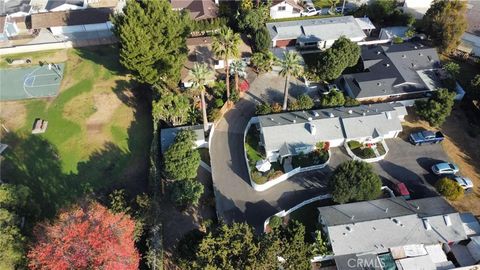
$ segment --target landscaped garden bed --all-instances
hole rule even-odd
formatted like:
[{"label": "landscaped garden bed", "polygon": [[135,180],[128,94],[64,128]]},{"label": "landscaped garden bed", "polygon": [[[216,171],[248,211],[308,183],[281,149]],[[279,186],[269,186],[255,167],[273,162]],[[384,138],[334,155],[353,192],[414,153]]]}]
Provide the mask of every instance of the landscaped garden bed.
[{"label": "landscaped garden bed", "polygon": [[374,143],[362,143],[358,141],[354,140],[347,142],[347,145],[351,152],[356,156],[361,159],[370,159],[382,156],[386,154],[386,150],[382,142],[383,141],[381,141]]},{"label": "landscaped garden bed", "polygon": [[329,160],[329,150],[330,146],[328,142],[317,142],[315,150],[306,154],[302,153],[298,155],[292,156],[292,167],[295,168],[301,167],[302,168],[319,165],[324,164]]},{"label": "landscaped garden bed", "polygon": [[265,172],[261,172],[256,169],[256,163],[264,159],[265,159],[265,152],[263,147],[259,145],[260,138],[260,134],[257,129],[256,125],[251,125],[246,135],[245,142],[245,147],[251,179],[257,184],[263,184],[270,180],[274,179],[284,174],[281,165],[277,162],[271,162],[271,169]]}]

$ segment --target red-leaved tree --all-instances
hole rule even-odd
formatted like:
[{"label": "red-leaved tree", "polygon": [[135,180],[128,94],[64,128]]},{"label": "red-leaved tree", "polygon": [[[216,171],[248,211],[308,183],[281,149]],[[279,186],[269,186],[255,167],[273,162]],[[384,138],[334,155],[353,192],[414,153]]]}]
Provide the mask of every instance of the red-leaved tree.
[{"label": "red-leaved tree", "polygon": [[76,206],[69,210],[61,213],[56,221],[52,224],[39,224],[34,231],[37,241],[28,254],[30,269],[37,269],[62,270],[67,269],[90,269],[121,270],[138,269],[140,255],[134,245],[134,234],[135,222],[126,214],[114,214],[104,207],[97,203],[91,203],[86,205]]}]

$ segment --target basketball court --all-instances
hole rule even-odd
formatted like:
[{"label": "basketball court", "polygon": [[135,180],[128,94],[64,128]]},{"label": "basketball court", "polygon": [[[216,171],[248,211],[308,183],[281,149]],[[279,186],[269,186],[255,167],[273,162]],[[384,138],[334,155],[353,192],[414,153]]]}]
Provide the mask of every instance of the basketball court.
[{"label": "basketball court", "polygon": [[58,94],[62,79],[63,79],[64,64],[55,64],[45,64],[42,66],[37,66],[25,68],[7,69],[0,69],[0,101],[15,100],[38,98],[54,97]]}]

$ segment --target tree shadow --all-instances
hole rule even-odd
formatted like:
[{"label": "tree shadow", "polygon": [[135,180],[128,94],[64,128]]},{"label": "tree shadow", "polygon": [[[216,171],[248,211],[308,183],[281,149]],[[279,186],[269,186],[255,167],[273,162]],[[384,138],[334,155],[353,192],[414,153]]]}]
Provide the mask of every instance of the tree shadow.
[{"label": "tree shadow", "polygon": [[111,57],[115,55],[119,55],[119,49],[118,44],[108,44],[110,45],[105,45],[82,47],[76,48],[77,53],[82,59],[89,60],[96,63],[101,65],[111,72],[115,75],[126,75],[127,71],[120,63],[118,57]]}]

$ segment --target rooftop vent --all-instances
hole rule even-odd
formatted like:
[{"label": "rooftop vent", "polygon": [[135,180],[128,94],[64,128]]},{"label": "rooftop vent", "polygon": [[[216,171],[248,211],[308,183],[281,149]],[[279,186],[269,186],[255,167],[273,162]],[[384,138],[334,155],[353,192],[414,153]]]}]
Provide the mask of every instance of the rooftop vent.
[{"label": "rooftop vent", "polygon": [[384,209],[385,213],[388,213],[388,208],[389,207],[385,208],[385,211]]},{"label": "rooftop vent", "polygon": [[312,117],[308,117],[308,121],[312,121],[314,119]]},{"label": "rooftop vent", "polygon": [[348,114],[352,114],[354,112],[351,110],[352,109],[348,110]]},{"label": "rooftop vent", "polygon": [[296,119],[293,119],[292,122],[295,123],[296,123]]},{"label": "rooftop vent", "polygon": [[377,51],[377,53],[375,54],[380,55],[381,53],[381,51]]},{"label": "rooftop vent", "polygon": [[391,64],[387,63],[386,62],[385,67],[389,67],[390,65]]},{"label": "rooftop vent", "polygon": [[406,58],[406,55],[404,54],[403,53],[402,58]]},{"label": "rooftop vent", "polygon": [[348,232],[352,232],[353,230],[353,228],[349,226],[346,227],[346,228]]},{"label": "rooftop vent", "polygon": [[376,83],[377,86],[381,86],[381,83],[379,82]]},{"label": "rooftop vent", "polygon": [[416,46],[414,46],[414,49],[418,49],[418,47]]},{"label": "rooftop vent", "polygon": [[336,116],[331,112],[329,112],[329,117],[332,118]]},{"label": "rooftop vent", "polygon": [[443,215],[446,226],[451,226],[452,224],[451,220],[449,215],[444,215],[444,217]]},{"label": "rooftop vent", "polygon": [[313,114],[315,117],[319,117],[319,113],[316,111],[314,111]]},{"label": "rooftop vent", "polygon": [[423,221],[424,226],[427,231],[433,230],[432,229],[432,227],[427,218],[424,218]]},{"label": "rooftop vent", "polygon": [[419,56],[423,56],[423,53],[419,53]]},{"label": "rooftop vent", "polygon": [[365,116],[366,116],[366,112],[363,112],[362,115]]}]

